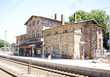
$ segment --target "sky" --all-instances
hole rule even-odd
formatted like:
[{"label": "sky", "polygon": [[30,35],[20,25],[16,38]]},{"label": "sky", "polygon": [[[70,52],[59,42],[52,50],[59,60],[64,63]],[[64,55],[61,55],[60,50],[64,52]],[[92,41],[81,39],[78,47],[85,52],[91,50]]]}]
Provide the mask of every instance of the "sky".
[{"label": "sky", "polygon": [[57,13],[58,19],[59,21],[60,19],[60,15],[63,14],[64,16],[64,20],[67,21],[68,21],[68,17],[74,13],[75,11],[79,10],[83,10],[88,12],[94,9],[98,9],[105,10],[110,16],[110,0],[0,0],[0,39],[6,40],[10,43],[16,42],[16,36],[23,34],[27,33],[26,32],[26,26],[24,24],[28,19],[30,16],[35,15],[47,17],[52,18],[54,18],[54,13]]}]

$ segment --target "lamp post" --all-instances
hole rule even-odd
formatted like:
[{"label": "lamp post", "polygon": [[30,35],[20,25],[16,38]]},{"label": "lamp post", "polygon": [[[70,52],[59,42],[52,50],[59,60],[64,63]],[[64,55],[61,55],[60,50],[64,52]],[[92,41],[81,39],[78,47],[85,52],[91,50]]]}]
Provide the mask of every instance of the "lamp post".
[{"label": "lamp post", "polygon": [[5,52],[6,50],[6,46],[7,48],[6,44],[7,40],[7,30],[5,30],[5,34],[4,38],[5,36],[4,46]]},{"label": "lamp post", "polygon": [[18,41],[18,46],[17,53],[18,51],[18,56],[20,56],[20,54],[19,49],[20,51],[19,47],[19,43]]},{"label": "lamp post", "polygon": [[77,23],[77,15],[78,14],[74,13],[74,22]]},{"label": "lamp post", "polygon": [[[44,37],[43,39],[44,35],[41,39],[42,45],[42,58],[44,58],[45,57],[44,52],[44,45],[45,47],[44,41]],[[43,35],[43,31],[50,28],[51,27],[46,27],[45,23],[44,26],[42,28],[42,33]]]}]

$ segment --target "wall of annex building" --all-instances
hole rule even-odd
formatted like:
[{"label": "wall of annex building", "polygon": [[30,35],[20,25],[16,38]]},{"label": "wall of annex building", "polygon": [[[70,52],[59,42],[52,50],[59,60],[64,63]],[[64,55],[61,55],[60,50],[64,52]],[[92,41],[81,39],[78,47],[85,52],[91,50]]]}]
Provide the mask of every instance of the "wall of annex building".
[{"label": "wall of annex building", "polygon": [[[99,52],[99,46],[102,50],[103,48],[103,41],[102,37],[103,37],[101,33],[101,35],[97,33],[99,33],[99,30],[102,34],[102,29],[100,28],[95,24],[89,24],[85,25],[82,29],[82,38],[81,39],[85,42],[84,45],[83,44],[81,51],[83,48],[84,53],[81,54],[85,54],[83,55],[87,58],[93,58],[97,57],[97,54],[100,54],[104,51],[100,50]],[[100,41],[101,40],[99,45],[99,37],[100,39],[101,37]]]},{"label": "wall of annex building", "polygon": [[45,52],[48,53],[54,54],[58,54],[62,56],[69,57],[73,57],[74,55],[74,33],[72,32],[70,33],[65,33],[53,35],[45,37],[44,36],[45,46]]},{"label": "wall of annex building", "polygon": [[[62,54],[70,56],[76,58],[83,58],[88,59],[97,57],[99,55],[103,54],[103,51],[99,50],[101,51],[98,51],[99,48],[103,50],[103,42],[102,29],[100,28],[95,24],[89,23],[91,24],[79,24],[82,26],[78,28],[71,28],[67,26],[63,26],[55,29],[54,27],[54,29],[50,29],[44,33],[46,35],[44,36],[45,48],[46,52],[52,53],[52,51],[59,52],[57,53]],[[99,43],[100,40],[100,45]],[[71,27],[73,27],[72,25]]]}]

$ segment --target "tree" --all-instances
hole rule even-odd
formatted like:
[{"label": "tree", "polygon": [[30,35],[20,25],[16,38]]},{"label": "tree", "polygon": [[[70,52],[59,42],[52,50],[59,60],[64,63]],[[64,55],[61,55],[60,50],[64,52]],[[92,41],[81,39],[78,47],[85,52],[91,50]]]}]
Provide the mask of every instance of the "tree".
[{"label": "tree", "polygon": [[69,22],[72,22],[84,20],[88,20],[89,16],[89,13],[86,12],[82,10],[78,10],[80,11],[76,11],[73,15],[69,17]]},{"label": "tree", "polygon": [[[76,21],[79,22],[77,21],[88,20],[96,20],[98,23],[103,29],[103,30],[104,44],[103,44],[106,49],[108,49],[107,45],[107,41],[109,36],[108,37],[108,33],[106,33],[107,28],[109,21],[110,18],[109,15],[107,15],[105,11],[101,10],[93,10],[90,12],[86,12],[82,10],[78,10],[80,11],[77,11],[72,15],[69,17],[69,22],[71,23]],[[106,40],[106,41],[105,42],[105,40]]]},{"label": "tree", "polygon": [[101,10],[92,10],[90,13],[90,19],[92,19],[96,20],[103,29],[106,30],[106,28],[108,24],[109,20],[109,16],[107,15],[105,11]]},{"label": "tree", "polygon": [[0,40],[0,48],[3,47],[4,47],[4,45],[8,46],[9,44],[9,43],[3,40]]},{"label": "tree", "polygon": [[77,11],[72,15],[69,17],[69,22],[75,22],[75,19],[78,23],[78,21],[85,20],[95,20],[100,24],[98,25],[102,26],[103,29],[106,30],[106,25],[107,25],[109,21],[109,17],[106,13],[105,11],[101,10],[93,10],[90,12],[86,12],[82,10],[78,10],[80,11]]}]

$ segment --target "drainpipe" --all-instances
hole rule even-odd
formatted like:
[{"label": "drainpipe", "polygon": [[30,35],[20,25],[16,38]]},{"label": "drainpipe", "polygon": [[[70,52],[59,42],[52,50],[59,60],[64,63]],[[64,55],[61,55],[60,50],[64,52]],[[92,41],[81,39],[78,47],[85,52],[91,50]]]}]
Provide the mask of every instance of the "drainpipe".
[{"label": "drainpipe", "polygon": [[57,20],[57,14],[55,13],[54,15],[54,19]]}]

